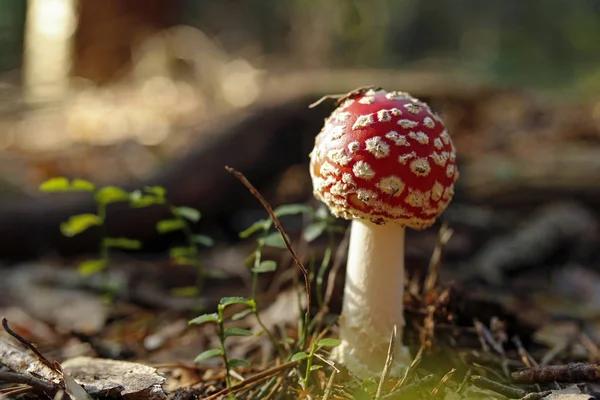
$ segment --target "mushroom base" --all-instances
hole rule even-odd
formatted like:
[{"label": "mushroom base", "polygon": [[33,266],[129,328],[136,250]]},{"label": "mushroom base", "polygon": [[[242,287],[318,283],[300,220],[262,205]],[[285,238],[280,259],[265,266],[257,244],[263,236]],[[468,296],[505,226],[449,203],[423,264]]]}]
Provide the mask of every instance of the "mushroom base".
[{"label": "mushroom base", "polygon": [[363,379],[380,375],[385,365],[390,339],[394,326],[398,327],[393,364],[390,373],[397,376],[402,373],[402,369],[410,365],[411,359],[408,349],[402,345],[402,333],[405,322],[403,312],[404,270],[404,228],[395,224],[378,225],[364,220],[353,220],[351,231],[342,314],[339,320],[341,345],[334,350],[334,358],[343,364],[354,374]]}]

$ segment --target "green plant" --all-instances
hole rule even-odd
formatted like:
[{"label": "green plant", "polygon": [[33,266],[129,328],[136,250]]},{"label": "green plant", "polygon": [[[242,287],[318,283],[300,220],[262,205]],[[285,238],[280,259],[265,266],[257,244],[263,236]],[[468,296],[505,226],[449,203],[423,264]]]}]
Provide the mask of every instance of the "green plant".
[{"label": "green plant", "polygon": [[306,364],[304,376],[301,382],[302,389],[307,389],[310,375],[311,372],[323,367],[322,365],[318,365],[313,362],[315,356],[318,350],[324,347],[330,347],[330,348],[338,346],[341,342],[337,339],[329,338],[325,338],[314,342],[311,344],[309,352],[303,351],[297,352],[291,357],[291,361],[297,361],[306,360]]},{"label": "green plant", "polygon": [[199,221],[201,217],[201,213],[197,210],[190,207],[173,205],[168,199],[166,189],[159,186],[146,187],[144,190],[137,190],[132,193],[130,199],[131,206],[136,208],[145,207],[153,205],[161,205],[166,207],[172,215],[172,218],[161,220],[157,222],[156,227],[159,233],[164,234],[176,231],[181,231],[185,238],[185,245],[172,247],[169,251],[170,258],[178,265],[191,266],[196,269],[196,285],[179,288],[175,289],[176,294],[184,296],[198,296],[202,291],[207,272],[204,268],[199,256],[200,252],[199,246],[204,246],[209,247],[214,244],[213,240],[208,236],[200,234],[195,234],[192,229],[191,224]]},{"label": "green plant", "polygon": [[[56,177],[42,183],[39,188],[42,192],[56,193],[81,192],[90,192],[96,204],[96,213],[88,213],[73,215],[59,226],[63,236],[72,237],[81,233],[92,227],[97,227],[100,233],[99,258],[85,260],[78,265],[78,270],[82,275],[87,276],[102,271],[107,272],[110,265],[109,250],[113,248],[128,250],[137,250],[143,245],[138,240],[122,237],[109,237],[106,229],[107,207],[114,203],[128,201],[130,197],[129,193],[115,186],[96,187],[93,183],[82,179],[76,179],[70,180],[64,177]],[[106,274],[105,286],[109,289],[108,275]]]},{"label": "green plant", "polygon": [[252,336],[252,331],[241,328],[225,328],[225,317],[224,312],[227,307],[236,304],[241,304],[250,307],[231,316],[232,321],[239,320],[252,313],[259,319],[256,303],[253,299],[248,299],[241,297],[226,297],[221,299],[217,307],[217,313],[210,313],[199,316],[189,321],[189,325],[199,325],[211,322],[214,322],[218,324],[220,347],[204,351],[195,358],[195,362],[201,362],[214,357],[221,357],[223,361],[226,372],[226,385],[230,392],[229,395],[234,397],[231,391],[232,386],[231,377],[231,369],[238,367],[246,367],[250,365],[249,361],[242,359],[232,359],[228,357],[225,340],[229,337],[236,336]]},{"label": "green plant", "polygon": [[[240,238],[248,238],[256,233],[261,233],[257,239],[257,245],[255,249],[246,260],[246,264],[252,265],[251,270],[253,278],[250,298],[256,298],[257,289],[259,274],[274,271],[277,267],[277,263],[272,260],[262,260],[262,253],[265,247],[282,248],[286,248],[286,245],[280,233],[276,231],[272,232],[273,220],[271,217],[257,221],[239,234]],[[291,204],[287,205],[283,205],[272,211],[277,218],[284,216],[306,213],[312,213],[313,209],[307,205],[299,204]]]}]

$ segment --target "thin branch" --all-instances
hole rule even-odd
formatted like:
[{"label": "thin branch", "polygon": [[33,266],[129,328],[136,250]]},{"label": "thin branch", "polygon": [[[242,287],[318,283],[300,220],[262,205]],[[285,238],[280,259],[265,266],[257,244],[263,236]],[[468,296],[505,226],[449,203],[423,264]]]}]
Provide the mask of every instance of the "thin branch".
[{"label": "thin branch", "polygon": [[[309,272],[307,268],[303,264],[298,255],[292,246],[279,220],[275,214],[272,208],[260,193],[248,180],[242,173],[228,166],[224,166],[226,170],[233,175],[249,190],[251,194],[255,196],[263,206],[271,218],[275,227],[282,237],[286,246],[292,257],[295,263],[302,273],[304,278],[307,298],[305,317],[306,322],[309,320],[311,304],[311,286]],[[305,323],[305,329],[307,324]]]},{"label": "thin branch", "polygon": [[7,383],[22,384],[30,386],[35,389],[40,390],[44,392],[49,394],[53,394],[62,388],[51,383],[41,379],[31,376],[24,374],[12,372],[8,372],[0,371],[0,381]]},{"label": "thin branch", "polygon": [[32,351],[42,363],[49,367],[52,370],[58,373],[62,373],[57,368],[55,364],[51,362],[41,354],[35,345],[25,339],[17,333],[12,330],[8,325],[8,320],[4,316],[2,319],[2,325],[6,332],[16,339],[21,343],[28,349]]}]

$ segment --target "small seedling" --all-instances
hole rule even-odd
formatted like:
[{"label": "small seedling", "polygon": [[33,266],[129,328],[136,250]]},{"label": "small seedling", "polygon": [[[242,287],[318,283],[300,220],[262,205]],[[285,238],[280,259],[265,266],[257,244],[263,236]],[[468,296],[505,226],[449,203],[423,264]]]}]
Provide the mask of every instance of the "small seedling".
[{"label": "small seedling", "polygon": [[171,260],[178,265],[191,266],[195,268],[197,273],[196,277],[196,285],[176,289],[175,293],[181,296],[198,296],[202,291],[207,272],[204,268],[199,256],[200,251],[199,246],[211,247],[215,242],[208,236],[194,233],[191,226],[192,223],[196,223],[200,220],[201,216],[200,212],[194,208],[183,206],[176,206],[170,203],[166,195],[166,189],[159,186],[152,187],[146,187],[143,191],[139,190],[132,192],[130,202],[131,206],[136,208],[145,207],[153,205],[161,205],[167,207],[173,218],[162,220],[157,222],[156,227],[159,233],[164,234],[176,231],[180,231],[184,234],[186,243],[185,246],[180,246],[172,247],[169,252]]},{"label": "small seedling", "polygon": [[129,193],[115,186],[106,186],[98,188],[91,182],[81,179],[68,180],[64,177],[57,177],[43,182],[38,189],[43,192],[57,193],[88,192],[92,195],[96,205],[96,213],[89,213],[73,215],[59,226],[63,236],[72,237],[81,233],[92,227],[97,227],[100,233],[99,258],[86,260],[78,264],[78,272],[84,276],[88,276],[101,271],[105,273],[105,285],[109,295],[117,288],[110,288],[107,274],[110,263],[109,250],[113,248],[128,250],[136,250],[142,247],[141,241],[123,237],[109,237],[106,229],[107,209],[108,205],[119,202],[128,201],[130,197]]},{"label": "small seedling", "polygon": [[247,299],[243,297],[224,297],[219,303],[217,309],[217,313],[204,314],[189,321],[189,325],[199,325],[210,322],[214,322],[218,323],[220,347],[204,351],[195,358],[195,362],[198,363],[216,357],[221,357],[225,366],[226,374],[226,383],[227,387],[230,391],[230,397],[235,398],[232,392],[231,369],[238,367],[246,367],[250,365],[249,361],[242,359],[230,359],[227,354],[225,342],[228,337],[237,336],[252,336],[252,331],[241,328],[225,328],[225,319],[224,312],[226,307],[236,304],[241,304],[250,307],[231,316],[231,320],[238,320],[252,313],[258,317],[256,302],[252,299]]},{"label": "small seedling", "polygon": [[[272,233],[273,221],[271,218],[258,220],[239,234],[240,238],[248,238],[256,233],[261,233],[257,239],[257,245],[254,251],[246,260],[246,264],[252,265],[251,270],[253,278],[250,298],[255,299],[257,295],[259,274],[274,271],[277,267],[277,263],[272,260],[262,260],[262,253],[265,247],[286,248],[285,243],[280,233],[276,231]],[[307,205],[299,204],[281,205],[273,211],[278,218],[283,216],[300,214],[305,213],[312,213],[313,209]]]},{"label": "small seedling", "polygon": [[306,360],[306,366],[304,376],[301,382],[302,389],[306,389],[308,387],[308,383],[311,372],[319,369],[324,366],[318,364],[314,364],[314,358],[318,350],[324,347],[328,347],[332,348],[338,346],[341,342],[337,339],[329,338],[325,338],[312,343],[310,347],[310,351],[308,353],[305,351],[301,351],[296,353],[291,357],[291,361],[297,361]]}]

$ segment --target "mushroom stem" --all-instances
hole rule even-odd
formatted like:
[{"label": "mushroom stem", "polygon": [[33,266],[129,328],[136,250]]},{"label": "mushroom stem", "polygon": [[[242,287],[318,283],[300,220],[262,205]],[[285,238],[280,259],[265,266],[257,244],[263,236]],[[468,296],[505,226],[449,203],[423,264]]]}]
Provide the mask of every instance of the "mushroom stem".
[{"label": "mushroom stem", "polygon": [[342,315],[340,319],[340,338],[342,342],[335,352],[335,357],[353,373],[364,379],[381,373],[386,361],[390,337],[395,324],[398,328],[393,363],[391,373],[398,374],[400,368],[408,366],[411,360],[408,350],[402,343],[402,333],[405,322],[403,315],[404,271],[404,243],[405,227],[392,223],[378,225],[368,221],[356,219],[352,221]]}]

